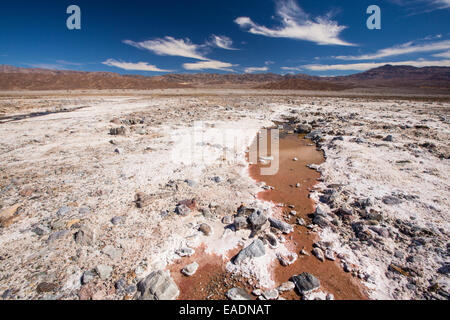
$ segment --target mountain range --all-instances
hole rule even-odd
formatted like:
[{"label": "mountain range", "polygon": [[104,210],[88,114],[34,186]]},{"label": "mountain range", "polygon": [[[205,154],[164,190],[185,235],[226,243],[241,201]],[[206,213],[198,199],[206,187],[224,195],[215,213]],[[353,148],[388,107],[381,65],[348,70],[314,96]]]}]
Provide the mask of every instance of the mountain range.
[{"label": "mountain range", "polygon": [[258,74],[218,74],[210,73],[188,74],[169,74],[157,76],[124,75],[108,72],[91,72],[64,70],[56,70],[33,68],[23,68],[5,65],[0,65],[0,90],[65,90],[88,89],[137,89],[141,90],[150,89],[175,88],[249,88],[279,90],[328,90],[332,91],[359,88],[416,88],[437,90],[450,92],[450,67],[425,67],[419,68],[408,66],[398,66],[386,65],[363,72],[345,76],[329,77],[320,77],[303,74],[295,74],[281,75],[272,73]]}]

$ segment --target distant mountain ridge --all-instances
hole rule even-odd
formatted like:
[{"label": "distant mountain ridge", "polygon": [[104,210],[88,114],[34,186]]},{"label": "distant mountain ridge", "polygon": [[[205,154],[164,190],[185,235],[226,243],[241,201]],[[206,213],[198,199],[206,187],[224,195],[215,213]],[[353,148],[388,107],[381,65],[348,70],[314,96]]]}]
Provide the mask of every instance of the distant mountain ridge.
[{"label": "distant mountain ridge", "polygon": [[219,74],[209,73],[187,74],[167,74],[159,76],[125,75],[109,72],[94,72],[63,70],[57,70],[33,68],[23,68],[5,65],[0,65],[0,90],[64,90],[87,89],[138,89],[208,87],[224,87],[270,89],[275,90],[342,90],[361,87],[403,87],[401,88],[424,87],[437,88],[446,90],[450,89],[450,67],[427,67],[419,68],[408,66],[398,66],[386,65],[363,72],[345,76],[329,77],[320,77],[303,74],[295,74],[281,75],[272,73],[258,74]]}]

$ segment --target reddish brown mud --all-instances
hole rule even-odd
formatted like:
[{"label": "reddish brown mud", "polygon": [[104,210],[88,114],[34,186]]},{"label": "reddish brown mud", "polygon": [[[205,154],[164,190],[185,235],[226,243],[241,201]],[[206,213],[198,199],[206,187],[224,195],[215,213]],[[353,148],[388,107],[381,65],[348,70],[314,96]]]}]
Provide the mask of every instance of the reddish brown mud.
[{"label": "reddish brown mud", "polygon": [[[258,194],[259,199],[285,205],[280,210],[277,217],[295,225],[294,233],[287,237],[286,246],[299,255],[299,259],[292,265],[285,267],[278,262],[274,263],[274,280],[279,284],[288,281],[292,276],[307,272],[316,276],[321,282],[321,286],[323,290],[334,295],[335,299],[348,300],[367,299],[364,288],[359,281],[343,271],[338,262],[327,261],[321,262],[311,254],[313,244],[319,240],[317,234],[304,227],[297,226],[296,219],[302,217],[308,226],[312,221],[308,216],[315,210],[315,204],[308,196],[310,191],[315,185],[320,175],[317,171],[307,168],[308,164],[321,164],[324,160],[323,155],[311,142],[296,134],[281,134],[279,146],[279,171],[273,175],[261,175],[261,168],[270,166],[259,163],[250,166],[250,176],[258,182],[264,182],[275,190],[266,190]],[[282,296],[288,299],[300,299],[299,295],[293,291]],[[304,248],[311,256],[301,256],[300,251]],[[296,216],[288,215],[291,210],[298,212]],[[270,137],[268,141],[270,151]],[[300,187],[295,186],[300,182]],[[293,209],[287,206],[294,206]],[[295,157],[299,161],[294,161]]]}]

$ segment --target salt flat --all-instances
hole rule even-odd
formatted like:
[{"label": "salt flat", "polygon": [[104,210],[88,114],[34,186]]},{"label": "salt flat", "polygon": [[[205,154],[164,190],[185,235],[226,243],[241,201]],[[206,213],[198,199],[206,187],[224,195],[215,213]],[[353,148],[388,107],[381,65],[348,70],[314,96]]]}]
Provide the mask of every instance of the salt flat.
[{"label": "salt flat", "polygon": [[[6,299],[119,299],[135,297],[137,283],[155,271],[164,269],[181,258],[178,249],[206,247],[206,252],[217,255],[228,263],[227,251],[253,242],[249,230],[234,231],[225,228],[221,218],[234,215],[242,203],[272,213],[276,205],[258,200],[256,194],[263,189],[249,177],[245,153],[260,129],[274,125],[272,121],[293,118],[295,124],[309,124],[316,133],[313,137],[326,156],[326,162],[317,168],[323,175],[311,196],[327,211],[328,226],[314,228],[324,242],[331,241],[333,251],[341,256],[337,261],[367,287],[369,298],[405,299],[440,298],[448,297],[449,283],[448,275],[450,134],[448,102],[389,99],[302,96],[279,93],[265,95],[242,91],[236,94],[219,91],[213,94],[178,90],[173,94],[92,93],[80,96],[49,93],[22,96],[18,93],[2,95],[0,102],[2,117],[47,110],[49,114],[16,120],[9,119],[0,123],[0,209],[3,213],[14,207],[13,217],[3,220],[0,230],[0,293]],[[276,258],[276,250],[286,250],[282,245],[249,264],[253,272],[249,274],[247,263],[232,269],[234,273],[251,276],[254,286],[269,289],[279,286],[271,279],[270,266]],[[178,203],[195,198],[195,207],[185,216],[175,213]],[[197,229],[202,224],[208,224],[213,231],[210,236]],[[124,127],[124,134],[112,135],[111,129]],[[136,194],[144,196],[141,205],[137,205]]]}]

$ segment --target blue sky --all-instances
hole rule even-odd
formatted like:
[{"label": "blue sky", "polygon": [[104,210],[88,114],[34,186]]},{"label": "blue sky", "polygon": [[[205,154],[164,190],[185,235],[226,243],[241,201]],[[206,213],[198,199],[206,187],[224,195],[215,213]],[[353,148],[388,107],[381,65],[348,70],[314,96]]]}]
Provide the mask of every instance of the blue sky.
[{"label": "blue sky", "polygon": [[[388,63],[394,64],[450,66],[450,0],[321,0],[232,0],[224,1],[202,0],[161,0],[113,0],[32,1],[16,0],[2,3],[0,13],[0,63],[23,67],[35,67],[91,71],[107,71],[125,74],[160,75],[171,72],[176,73],[212,72],[217,73],[256,73],[260,72],[287,73],[305,73],[315,75],[341,75],[359,72]],[[367,7],[375,4],[381,8],[382,30],[370,30],[366,27]],[[67,7],[74,4],[81,8],[81,30],[67,30]]]}]

